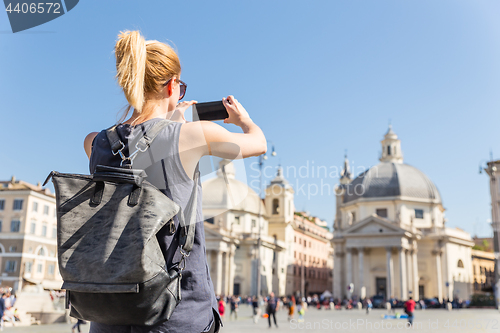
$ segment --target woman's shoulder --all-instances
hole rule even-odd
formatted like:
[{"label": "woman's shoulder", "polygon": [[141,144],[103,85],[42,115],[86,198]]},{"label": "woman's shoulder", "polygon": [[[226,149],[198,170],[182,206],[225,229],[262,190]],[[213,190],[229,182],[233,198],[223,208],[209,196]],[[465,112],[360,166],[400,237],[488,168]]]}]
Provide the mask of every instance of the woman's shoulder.
[{"label": "woman's shoulder", "polygon": [[95,137],[101,132],[91,132],[85,137],[84,142],[84,149],[88,157],[90,158],[91,153],[93,144]]}]

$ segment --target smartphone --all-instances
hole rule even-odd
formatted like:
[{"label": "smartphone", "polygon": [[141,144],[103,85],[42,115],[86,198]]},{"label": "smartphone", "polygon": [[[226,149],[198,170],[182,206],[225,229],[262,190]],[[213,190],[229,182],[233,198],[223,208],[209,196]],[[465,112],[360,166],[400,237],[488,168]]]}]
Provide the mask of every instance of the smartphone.
[{"label": "smartphone", "polygon": [[193,104],[192,106],[193,118],[192,116],[193,121],[204,120],[213,121],[218,120],[222,120],[229,117],[226,109],[222,101],[217,101],[213,102],[206,102]]}]

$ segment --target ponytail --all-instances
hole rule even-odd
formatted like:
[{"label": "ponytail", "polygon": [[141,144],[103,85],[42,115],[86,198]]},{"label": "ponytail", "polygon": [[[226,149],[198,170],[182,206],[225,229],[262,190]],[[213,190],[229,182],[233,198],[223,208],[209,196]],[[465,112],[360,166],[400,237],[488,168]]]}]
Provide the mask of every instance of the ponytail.
[{"label": "ponytail", "polygon": [[127,31],[120,31],[115,47],[116,65],[117,72],[116,77],[118,83],[122,89],[129,104],[127,108],[119,121],[120,124],[128,114],[132,106],[136,110],[138,115],[131,124],[139,123],[150,115],[154,110],[148,107],[144,108],[146,101],[150,94],[156,94],[161,92],[164,83],[175,76],[179,79],[181,72],[181,68],[179,59],[177,53],[167,44],[154,40],[150,40],[146,41],[139,31]]},{"label": "ponytail", "polygon": [[140,112],[144,104],[144,89],[146,62],[146,43],[144,38],[139,31],[127,31],[121,32],[118,36],[119,38],[115,46],[116,66],[117,70],[116,79],[123,90],[126,98],[130,105]]}]

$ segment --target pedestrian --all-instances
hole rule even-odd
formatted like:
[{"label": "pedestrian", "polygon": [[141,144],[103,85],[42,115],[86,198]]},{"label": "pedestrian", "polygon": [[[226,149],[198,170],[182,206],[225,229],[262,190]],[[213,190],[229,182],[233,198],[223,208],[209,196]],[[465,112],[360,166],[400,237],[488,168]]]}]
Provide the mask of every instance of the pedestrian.
[{"label": "pedestrian", "polygon": [[293,318],[295,309],[295,305],[296,301],[294,296],[292,295],[289,301],[289,308],[288,319],[290,322]]},{"label": "pedestrian", "polygon": [[238,298],[237,298],[234,296],[231,297],[230,306],[230,317],[231,321],[234,313],[235,319],[236,321],[238,318],[237,314],[238,310]]},{"label": "pedestrian", "polygon": [[219,314],[222,320],[224,317],[225,309],[225,305],[224,301],[223,296],[219,298],[218,304],[218,308]]},{"label": "pedestrian", "polygon": [[404,305],[406,314],[408,315],[408,321],[410,324],[411,326],[413,323],[413,319],[415,306],[416,304],[410,295],[408,302],[407,300]]},{"label": "pedestrian", "polygon": [[366,314],[368,315],[373,307],[373,305],[370,299],[371,298],[367,298],[366,303]]},{"label": "pedestrian", "polygon": [[[185,262],[181,287],[181,299],[168,320],[152,327],[113,325],[91,322],[90,333],[137,331],[145,333],[162,331],[177,332],[218,332],[222,323],[218,310],[218,305],[208,267],[205,251],[204,215],[202,209],[202,189],[200,176],[196,185],[193,180],[200,160],[203,156],[219,156],[227,164],[231,160],[263,155],[267,150],[266,139],[261,129],[253,121],[249,114],[237,99],[231,95],[221,101],[229,116],[223,120],[226,125],[233,124],[241,128],[244,133],[233,133],[217,123],[205,120],[189,122],[185,121],[184,112],[197,101],[180,101],[186,93],[187,85],[181,81],[181,65],[178,55],[170,45],[154,40],[146,41],[139,31],[124,31],[119,34],[115,46],[116,68],[116,78],[128,102],[128,106],[114,129],[124,145],[120,150],[112,150],[105,130],[89,133],[84,139],[84,148],[89,160],[90,174],[94,174],[98,165],[114,167],[120,167],[123,159],[128,157],[133,169],[148,170],[145,179],[163,192],[180,206],[181,211],[188,212],[191,206],[196,205],[194,244]],[[156,234],[166,265],[172,265],[178,261],[179,244],[182,240],[178,217],[174,216],[174,229],[169,222]],[[142,147],[136,149],[133,145],[141,138],[146,136],[155,123],[167,120],[172,121],[159,134],[146,152],[142,154]],[[190,203],[193,186],[198,186],[198,202]],[[100,124],[108,115],[103,114],[101,118],[93,120]],[[132,110],[132,116],[124,121]],[[149,306],[156,306],[153,301]]]},{"label": "pedestrian", "polygon": [[258,299],[256,296],[254,296],[251,303],[253,312],[253,319],[254,323],[257,323],[260,315],[260,309]]},{"label": "pedestrian", "polygon": [[269,328],[273,327],[272,326],[271,321],[271,316],[273,316],[274,323],[276,327],[278,327],[276,317],[276,311],[278,311],[279,307],[279,299],[275,296],[274,292],[271,292],[267,300],[267,304],[266,313],[268,314],[268,318]]},{"label": "pedestrian", "polygon": [[4,326],[4,319],[3,319],[5,311],[5,304],[6,294],[4,293],[2,293],[2,295],[0,299],[0,330],[2,330],[3,332]]},{"label": "pedestrian", "polygon": [[72,333],[75,333],[75,329],[76,327],[79,333],[81,332],[80,325],[85,324],[86,322],[80,319],[79,320],[78,318],[77,323],[75,323],[72,327]]},{"label": "pedestrian", "polygon": [[299,322],[304,322],[305,306],[305,302],[303,301],[299,301],[297,305],[297,313],[299,314],[298,321]]}]

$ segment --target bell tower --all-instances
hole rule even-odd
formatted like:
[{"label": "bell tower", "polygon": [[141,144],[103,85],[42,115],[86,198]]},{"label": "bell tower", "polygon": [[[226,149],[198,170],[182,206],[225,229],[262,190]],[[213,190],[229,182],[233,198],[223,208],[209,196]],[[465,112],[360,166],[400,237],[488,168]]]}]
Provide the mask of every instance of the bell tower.
[{"label": "bell tower", "polygon": [[394,133],[392,129],[392,125],[389,125],[389,128],[382,141],[381,140],[382,148],[382,153],[380,159],[381,162],[403,163],[403,156],[401,148],[401,142],[398,138],[398,136]]},{"label": "bell tower", "polygon": [[294,203],[294,191],[292,187],[283,175],[283,169],[280,165],[275,177],[265,191],[265,204],[267,216],[269,217],[269,223],[274,223],[278,222],[285,223],[290,223],[293,219],[295,210]]}]

